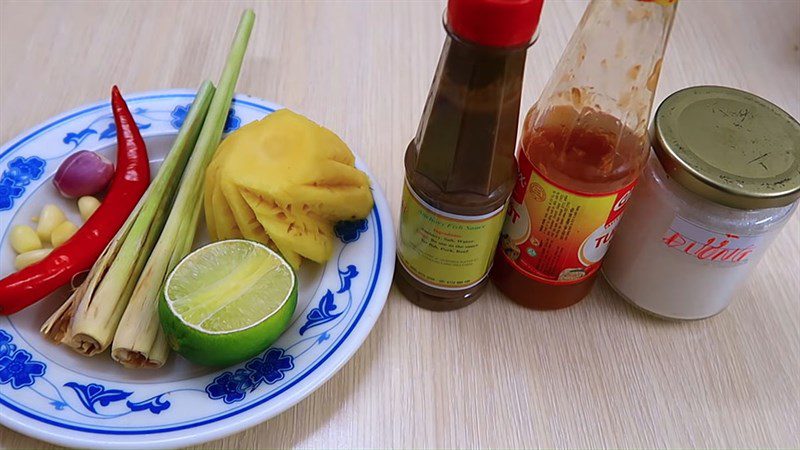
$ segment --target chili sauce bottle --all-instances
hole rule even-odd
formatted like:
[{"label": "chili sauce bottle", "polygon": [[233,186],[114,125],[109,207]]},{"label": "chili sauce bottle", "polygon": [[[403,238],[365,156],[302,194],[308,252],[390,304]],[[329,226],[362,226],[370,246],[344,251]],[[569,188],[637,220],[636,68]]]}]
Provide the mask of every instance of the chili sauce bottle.
[{"label": "chili sauce bottle", "polygon": [[404,295],[419,306],[433,310],[452,310],[471,304],[483,292],[503,222],[506,204],[515,183],[516,167],[514,152],[519,115],[521,89],[527,49],[532,43],[544,0],[449,0],[443,24],[447,35],[416,137],[409,145],[405,154],[406,175],[402,201],[395,280]]},{"label": "chili sauce bottle", "polygon": [[604,255],[632,190],[649,154],[647,124],[666,46],[677,5],[676,0],[592,0],[589,5],[539,100],[525,117],[518,153],[519,176],[510,201],[491,277],[499,289],[516,302],[533,309],[554,309],[569,306],[583,299],[591,289]]}]

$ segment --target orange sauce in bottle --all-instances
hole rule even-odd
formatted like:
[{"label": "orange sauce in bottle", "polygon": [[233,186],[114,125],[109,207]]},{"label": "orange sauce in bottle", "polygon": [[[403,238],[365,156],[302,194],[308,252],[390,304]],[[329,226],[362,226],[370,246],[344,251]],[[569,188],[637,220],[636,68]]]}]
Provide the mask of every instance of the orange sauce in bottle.
[{"label": "orange sauce in bottle", "polygon": [[[531,192],[531,185],[525,183],[530,174],[525,174],[526,166],[541,178],[558,187],[568,186],[570,192],[586,199],[620,196],[621,201],[632,186],[646,161],[648,147],[646,138],[621,125],[619,120],[611,115],[588,108],[579,112],[569,105],[552,108],[543,118],[537,118],[535,109],[529,113],[520,142],[520,176],[508,215],[507,224],[514,219],[515,208],[521,208],[527,191]],[[503,241],[496,254],[492,277],[493,281],[505,295],[524,306],[536,309],[556,309],[572,305],[585,297],[593,285],[598,272],[596,268],[573,282],[565,282],[570,273],[562,275],[562,261],[569,256],[562,252],[564,239],[555,238],[549,248],[542,249],[542,245],[530,246],[530,240],[546,241],[548,232],[539,234],[533,229],[526,246],[539,253],[533,267],[527,266],[532,273],[514,267],[515,261],[528,255],[519,255],[515,245],[508,241],[510,234],[504,230]],[[614,235],[611,228],[607,241]],[[589,234],[589,229],[580,234]]]}]

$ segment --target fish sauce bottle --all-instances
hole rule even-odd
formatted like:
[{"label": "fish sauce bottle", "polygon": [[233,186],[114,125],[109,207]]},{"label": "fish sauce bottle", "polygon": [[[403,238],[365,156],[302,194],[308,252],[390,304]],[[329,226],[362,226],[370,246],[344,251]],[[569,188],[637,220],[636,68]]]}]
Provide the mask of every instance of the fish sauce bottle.
[{"label": "fish sauce bottle", "polygon": [[444,18],[444,27],[447,35],[417,133],[405,152],[405,182],[400,219],[395,282],[408,299],[421,307],[433,310],[450,310],[463,307],[475,301],[484,290],[504,219],[506,205],[514,185],[517,171],[514,153],[519,118],[520,98],[526,54],[537,28],[543,0],[450,0]]},{"label": "fish sauce bottle", "polygon": [[492,273],[492,280],[504,294],[524,306],[536,309],[557,309],[577,303],[589,293],[627,201],[649,154],[647,126],[664,52],[677,6],[676,0],[591,0],[587,9],[542,94],[525,117],[518,152],[519,176],[511,198]]}]

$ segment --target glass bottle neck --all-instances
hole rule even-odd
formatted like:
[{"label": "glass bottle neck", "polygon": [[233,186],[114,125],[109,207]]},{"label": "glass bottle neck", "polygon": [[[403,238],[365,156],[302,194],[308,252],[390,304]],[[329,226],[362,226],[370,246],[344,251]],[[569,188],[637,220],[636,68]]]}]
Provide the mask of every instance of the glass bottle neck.
[{"label": "glass bottle neck", "polygon": [[591,0],[581,20],[537,104],[540,113],[554,106],[568,105],[579,111],[589,108],[618,118],[623,126],[641,135],[646,134],[651,107],[661,68],[662,59],[676,10],[677,2],[668,0],[654,1],[628,0],[615,1],[603,0]]}]

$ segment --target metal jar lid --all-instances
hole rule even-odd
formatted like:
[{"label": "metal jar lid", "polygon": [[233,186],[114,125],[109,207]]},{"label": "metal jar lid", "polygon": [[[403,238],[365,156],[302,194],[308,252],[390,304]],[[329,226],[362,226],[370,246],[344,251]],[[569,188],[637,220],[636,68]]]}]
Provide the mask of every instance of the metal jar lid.
[{"label": "metal jar lid", "polygon": [[789,205],[800,197],[800,124],[787,113],[775,105],[751,93],[721,86],[696,86],[675,92],[662,102],[655,115],[651,132],[653,149],[665,170],[671,178],[692,192],[716,203],[739,209],[759,209]]}]

